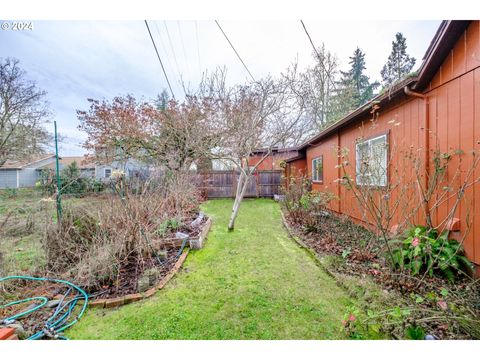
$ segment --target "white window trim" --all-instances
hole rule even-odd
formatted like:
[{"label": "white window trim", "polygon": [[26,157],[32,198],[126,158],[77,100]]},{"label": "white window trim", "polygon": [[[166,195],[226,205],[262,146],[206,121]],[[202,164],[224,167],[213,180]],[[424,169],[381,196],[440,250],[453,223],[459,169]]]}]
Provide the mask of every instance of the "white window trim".
[{"label": "white window trim", "polygon": [[[104,168],[104,178],[109,178],[112,176],[112,168]],[[110,176],[108,177],[106,175],[107,170],[110,170]]]},{"label": "white window trim", "polygon": [[[312,182],[321,183],[323,183],[323,155],[321,155],[316,157],[311,160],[312,169],[311,175],[312,173]],[[314,174],[316,174],[314,163],[317,159],[318,160],[321,159],[322,163],[322,174],[321,179],[316,179],[314,178]]]},{"label": "white window trim", "polygon": [[[387,133],[382,135],[378,136],[361,141],[357,142],[355,147],[356,163],[356,167],[355,171],[356,177],[356,184],[363,186],[378,186],[382,187],[387,185],[388,181],[388,150],[389,146]],[[365,144],[369,144],[369,149],[372,149],[371,143],[382,138],[383,138],[385,142],[385,149],[386,153],[384,159],[384,163],[382,164],[385,169],[385,176],[382,177],[382,180],[372,183],[372,181],[363,181],[360,173],[359,172],[360,165],[359,160],[360,160],[359,151],[360,146]]]}]

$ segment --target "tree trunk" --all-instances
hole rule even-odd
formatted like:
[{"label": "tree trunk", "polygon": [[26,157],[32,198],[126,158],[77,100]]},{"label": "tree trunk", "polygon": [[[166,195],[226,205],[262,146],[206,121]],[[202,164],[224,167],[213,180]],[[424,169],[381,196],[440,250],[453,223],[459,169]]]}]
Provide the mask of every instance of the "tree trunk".
[{"label": "tree trunk", "polygon": [[228,226],[228,231],[232,231],[234,230],[234,226],[235,220],[238,214],[239,209],[246,190],[248,185],[249,176],[246,175],[242,172],[241,171],[237,187],[236,195],[232,211],[232,212]]}]

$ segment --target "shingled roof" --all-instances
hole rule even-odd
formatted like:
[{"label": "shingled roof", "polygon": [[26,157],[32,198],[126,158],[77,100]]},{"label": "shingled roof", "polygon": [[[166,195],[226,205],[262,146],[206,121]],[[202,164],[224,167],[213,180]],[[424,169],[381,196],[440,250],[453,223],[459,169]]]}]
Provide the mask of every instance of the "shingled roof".
[{"label": "shingled roof", "polygon": [[55,156],[55,154],[44,154],[40,155],[36,155],[22,160],[7,160],[1,167],[0,165],[0,169],[19,169],[26,168],[35,163],[44,160],[48,159]]}]

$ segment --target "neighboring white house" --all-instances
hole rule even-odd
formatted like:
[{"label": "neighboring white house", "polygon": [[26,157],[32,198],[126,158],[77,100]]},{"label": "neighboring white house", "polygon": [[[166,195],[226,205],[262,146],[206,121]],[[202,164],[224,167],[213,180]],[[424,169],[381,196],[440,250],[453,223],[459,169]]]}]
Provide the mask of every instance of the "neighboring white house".
[{"label": "neighboring white house", "polygon": [[145,179],[149,176],[152,171],[152,167],[139,161],[132,159],[130,159],[124,162],[114,161],[108,164],[97,164],[95,167],[95,177],[97,180],[106,181],[110,178],[115,171],[119,171],[125,174],[126,177],[130,179],[135,178],[141,178]]},{"label": "neighboring white house", "polygon": [[[60,171],[64,169],[75,161],[81,172],[81,177],[88,177],[107,182],[117,170],[124,173],[127,178],[134,178],[147,179],[155,170],[153,167],[136,160],[130,159],[124,162],[114,161],[108,164],[98,164],[89,159],[85,156],[67,156],[59,158],[59,167]],[[37,181],[40,180],[41,171],[48,169],[55,170],[56,166],[55,155],[51,154],[36,157],[28,161],[7,161],[0,169],[0,189],[34,187]]]},{"label": "neighboring white house", "polygon": [[28,187],[33,187],[38,180],[40,174],[38,169],[50,164],[55,164],[55,154],[47,154],[49,155],[44,155],[33,157],[25,161],[6,161],[0,168],[0,189],[6,189],[10,188],[12,189]]},{"label": "neighboring white house", "polygon": [[[64,156],[59,158],[59,170],[61,171],[74,162],[76,162],[78,167],[79,167],[80,171],[82,177],[95,177],[96,165],[90,161],[84,156]],[[55,170],[56,166],[56,162],[46,164],[37,170],[41,170],[48,169]]]},{"label": "neighboring white house", "polygon": [[[135,160],[128,160],[125,162],[114,161],[108,164],[100,164],[96,163],[84,156],[73,156],[69,157],[61,157],[59,160],[59,168],[62,170],[74,162],[76,162],[81,172],[81,176],[94,178],[101,181],[108,181],[116,170],[125,173],[126,177],[129,178],[141,176],[148,176],[149,172],[149,167]],[[55,169],[55,163],[49,164],[43,167],[44,169],[48,168]]]}]

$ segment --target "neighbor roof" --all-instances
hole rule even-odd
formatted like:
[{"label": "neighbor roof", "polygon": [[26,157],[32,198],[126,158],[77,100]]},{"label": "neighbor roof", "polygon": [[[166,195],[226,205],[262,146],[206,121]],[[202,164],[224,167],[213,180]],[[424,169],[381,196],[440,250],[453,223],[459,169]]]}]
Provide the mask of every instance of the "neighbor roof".
[{"label": "neighbor roof", "polygon": [[21,169],[27,167],[32,164],[54,157],[55,157],[55,154],[43,154],[41,155],[35,155],[23,160],[7,160],[1,167],[0,165],[0,169]]},{"label": "neighbor roof", "polygon": [[[79,168],[82,169],[91,169],[95,168],[95,164],[91,162],[92,161],[85,156],[69,156],[67,157],[60,157],[59,160],[59,164],[66,166],[70,165],[74,162],[76,162]],[[52,169],[56,168],[54,163],[50,163],[43,166],[42,168],[45,169],[50,168],[48,169]]]}]

